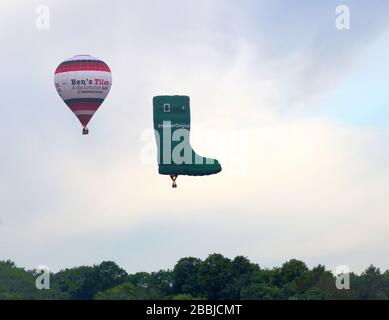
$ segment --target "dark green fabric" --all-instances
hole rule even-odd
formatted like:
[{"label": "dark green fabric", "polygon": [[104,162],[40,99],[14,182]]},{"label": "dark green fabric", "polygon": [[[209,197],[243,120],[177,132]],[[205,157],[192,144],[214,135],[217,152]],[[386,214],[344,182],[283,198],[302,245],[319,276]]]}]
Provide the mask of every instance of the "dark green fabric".
[{"label": "dark green fabric", "polygon": [[[156,137],[158,150],[158,155],[159,173],[167,175],[185,175],[198,176],[215,174],[221,171],[222,169],[218,161],[210,158],[204,158],[196,154],[190,145],[189,137],[190,129],[190,98],[187,96],[157,96],[153,98],[153,108],[154,128],[156,133]],[[181,137],[179,141],[174,141],[174,132]],[[177,158],[174,156],[175,152],[181,156]],[[182,130],[175,132],[180,129],[185,129],[188,131]],[[166,129],[170,126],[170,130]],[[181,152],[176,151],[181,149]]]}]

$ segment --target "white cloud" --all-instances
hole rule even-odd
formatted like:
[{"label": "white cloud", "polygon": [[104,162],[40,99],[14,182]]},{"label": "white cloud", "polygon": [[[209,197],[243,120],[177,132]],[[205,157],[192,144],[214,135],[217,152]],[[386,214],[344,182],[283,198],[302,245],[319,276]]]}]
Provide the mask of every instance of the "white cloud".
[{"label": "white cloud", "polygon": [[[341,36],[326,28],[332,26],[333,10],[325,6],[315,27],[307,30],[304,23],[315,19],[316,9],[288,14],[265,2],[237,7],[219,2],[184,3],[172,1],[166,6],[140,2],[113,6],[103,12],[100,8],[87,16],[75,13],[72,19],[66,18],[74,8],[70,5],[51,2],[52,28],[48,33],[37,32],[27,19],[1,37],[12,44],[0,56],[8,60],[2,72],[10,77],[3,100],[9,106],[6,110],[7,125],[0,129],[3,148],[7,153],[0,161],[4,184],[0,184],[1,216],[0,233],[1,259],[10,257],[32,267],[37,264],[76,265],[82,255],[73,245],[72,239],[98,238],[101,233],[119,243],[126,233],[143,239],[137,232],[151,226],[171,226],[172,234],[165,244],[174,245],[182,234],[175,230],[193,227],[193,243],[188,243],[188,252],[205,255],[215,249],[227,254],[245,254],[264,263],[279,262],[292,256],[319,263],[347,263],[361,269],[370,256],[385,267],[385,258],[376,258],[376,252],[385,252],[387,202],[385,192],[389,175],[387,146],[389,133],[373,128],[350,127],[318,118],[307,117],[304,111],[344,79],[344,75],[358,67],[358,54],[363,54],[362,48],[374,42],[387,29],[387,24],[374,23],[360,35],[354,33]],[[153,95],[164,94],[187,94],[191,96],[193,129],[192,146],[203,156],[214,156],[221,161],[224,171],[216,176],[200,178],[180,177],[178,190],[171,190],[169,178],[157,175],[156,163],[145,165],[138,158],[143,145],[139,139],[140,133],[151,126],[151,100]],[[93,120],[90,137],[81,137],[77,122],[56,95],[52,82],[52,72],[60,61],[74,54],[86,52],[106,60],[113,71],[113,87],[109,97]],[[242,161],[247,173],[235,172],[240,163],[226,156],[233,146],[231,140],[223,140],[228,132],[244,132],[248,137],[249,152]],[[258,19],[253,8],[279,12],[278,25]],[[54,255],[46,261],[34,261],[57,245],[61,245],[65,256],[73,262]],[[150,240],[144,239],[142,251],[157,252],[156,239],[150,233]],[[22,6],[12,12],[13,17],[30,17],[29,7]],[[178,247],[167,255],[172,264],[185,250]],[[89,258],[98,260],[108,254],[96,248]],[[119,248],[110,252],[112,260],[121,255]],[[215,230],[213,234],[197,235],[202,229]],[[294,42],[287,41],[284,33],[289,30]],[[130,267],[130,258],[122,258],[123,263]],[[171,19],[173,8],[178,20]],[[213,241],[205,241],[199,237],[210,237]],[[212,132],[205,140],[204,132]],[[233,23],[226,18],[234,15]],[[9,18],[2,24],[12,23]],[[27,247],[30,255],[24,256]],[[88,7],[87,1],[80,8]]]}]

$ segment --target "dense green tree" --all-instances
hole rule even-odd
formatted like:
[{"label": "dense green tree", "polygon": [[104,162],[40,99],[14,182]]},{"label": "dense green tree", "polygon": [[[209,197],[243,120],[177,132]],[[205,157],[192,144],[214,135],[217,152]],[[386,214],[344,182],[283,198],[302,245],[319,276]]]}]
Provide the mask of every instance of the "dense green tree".
[{"label": "dense green tree", "polygon": [[201,289],[201,291],[208,299],[213,300],[224,299],[223,291],[232,280],[233,278],[233,270],[231,260],[227,258],[220,254],[212,254],[207,257],[201,264],[199,270],[199,282]]},{"label": "dense green tree", "polygon": [[326,300],[330,299],[330,294],[323,291],[319,289],[315,288],[313,289],[311,289],[297,296],[295,296],[296,299],[301,300]]},{"label": "dense green tree", "polygon": [[205,298],[196,298],[189,294],[178,294],[174,296],[173,295],[172,300],[202,300]]},{"label": "dense green tree", "polygon": [[138,272],[134,274],[130,274],[127,279],[129,282],[136,286],[143,287],[147,288],[150,284],[151,279],[151,275],[149,273],[145,272]]},{"label": "dense green tree", "polygon": [[373,300],[377,299],[381,292],[380,290],[380,286],[382,283],[381,274],[380,270],[372,265],[370,265],[361,275],[358,280],[357,285],[357,290],[356,288],[358,298],[362,300]]},{"label": "dense green tree", "polygon": [[241,298],[241,293],[242,289],[250,285],[260,274],[260,269],[258,265],[250,262],[249,259],[243,256],[237,256],[232,260],[231,265],[232,276],[231,281],[227,283],[227,284],[221,293],[222,299],[226,299],[237,300]]},{"label": "dense green tree", "polygon": [[338,290],[335,285],[336,277],[322,265],[309,269],[304,262],[294,259],[283,264],[280,268],[262,269],[245,257],[239,256],[231,260],[219,254],[211,254],[204,261],[191,257],[180,259],[172,270],[162,270],[150,273],[142,272],[129,275],[115,263],[108,261],[92,266],[84,266],[63,270],[51,275],[50,290],[37,290],[35,283],[38,274],[18,267],[11,261],[0,261],[0,300],[9,299],[87,299],[110,300],[133,300],[168,299],[177,300],[210,299],[214,300],[222,299],[272,300],[276,299],[293,300],[353,299],[376,299],[385,300],[389,299],[389,270],[383,273],[377,268],[373,266],[368,267],[361,275],[350,273],[350,290]]},{"label": "dense green tree", "polygon": [[200,290],[199,277],[199,270],[202,263],[201,259],[191,257],[187,257],[179,260],[175,266],[173,270],[172,275],[173,286],[172,288],[174,293],[178,294],[179,293],[189,294],[195,296],[201,294]]},{"label": "dense green tree", "polygon": [[289,261],[285,263],[284,263],[279,271],[279,283],[282,285],[294,282],[300,279],[308,270],[308,268],[304,262],[294,259],[293,259]]},{"label": "dense green tree", "polygon": [[62,292],[66,292],[69,296],[70,299],[92,299],[97,293],[114,287],[126,281],[127,277],[127,273],[122,269],[118,267],[116,263],[107,261],[95,266],[85,266],[68,269],[61,271],[53,276],[52,281]]},{"label": "dense green tree", "polygon": [[98,292],[95,296],[96,301],[97,300],[132,300],[136,298],[136,289],[137,287],[130,283],[125,283],[120,285],[102,292]]},{"label": "dense green tree", "polygon": [[[321,296],[327,299],[331,298],[331,291],[336,290],[335,283],[335,279],[331,272],[327,271],[324,266],[320,265],[315,267],[311,270],[304,272],[296,281],[296,287],[298,295],[304,298],[310,297],[317,296],[317,297]],[[303,295],[306,293],[312,291],[309,297]],[[322,295],[323,292],[326,292],[326,295]]]},{"label": "dense green tree", "polygon": [[137,287],[146,289],[143,291],[145,293],[150,292],[153,297],[157,295],[160,297],[164,297],[168,298],[169,296],[173,294],[173,275],[171,271],[167,270],[159,270],[161,271],[151,273],[141,272],[128,276],[128,281]]},{"label": "dense green tree", "polygon": [[125,283],[110,289],[102,292],[98,292],[95,297],[96,300],[146,300],[163,299],[163,296],[161,296],[159,291],[154,288],[148,288],[140,286],[135,286],[131,283]]},{"label": "dense green tree", "polygon": [[58,299],[64,299],[68,298],[68,295],[61,293],[51,282],[49,290],[39,290],[36,286],[36,280],[39,275],[32,271],[28,271],[22,268],[17,267],[12,261],[0,261],[0,300],[15,300]]},{"label": "dense green tree", "polygon": [[88,266],[83,266],[64,270],[59,272],[53,276],[51,282],[57,286],[61,292],[66,292],[70,299],[91,299],[94,294],[94,279],[93,268]]},{"label": "dense green tree", "polygon": [[272,287],[265,283],[261,282],[259,283],[253,283],[249,285],[246,287],[242,288],[241,293],[241,299],[244,300],[274,300],[279,299],[280,295],[281,295],[280,290],[280,289],[276,287]]},{"label": "dense green tree", "polygon": [[35,279],[33,276],[32,272],[28,272],[22,268],[18,268],[13,262],[9,261],[0,261],[0,300],[9,300],[30,299],[34,299],[41,295],[40,294],[35,285]]},{"label": "dense green tree", "polygon": [[115,262],[110,261],[106,261],[94,267],[94,271],[95,275],[94,275],[98,282],[98,287],[102,290],[106,290],[113,287],[118,285],[126,281],[128,275],[126,271],[118,266]]},{"label": "dense green tree", "polygon": [[150,282],[149,288],[153,288],[159,292],[163,296],[168,296],[173,294],[173,275],[171,271],[167,270],[159,270],[161,271],[151,273]]}]

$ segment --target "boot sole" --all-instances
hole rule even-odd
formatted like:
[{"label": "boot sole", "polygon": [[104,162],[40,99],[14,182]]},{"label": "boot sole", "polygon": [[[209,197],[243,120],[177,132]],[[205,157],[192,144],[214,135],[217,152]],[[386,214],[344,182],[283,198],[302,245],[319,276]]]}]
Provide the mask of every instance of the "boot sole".
[{"label": "boot sole", "polygon": [[210,175],[219,173],[222,169],[220,165],[159,165],[159,174],[166,175],[180,175],[195,176],[199,176]]}]

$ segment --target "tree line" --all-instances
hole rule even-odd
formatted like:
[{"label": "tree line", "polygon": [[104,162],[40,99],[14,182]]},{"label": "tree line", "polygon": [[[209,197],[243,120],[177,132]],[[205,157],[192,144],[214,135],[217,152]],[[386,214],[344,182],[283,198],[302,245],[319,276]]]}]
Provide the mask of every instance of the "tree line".
[{"label": "tree line", "polygon": [[294,259],[284,263],[281,267],[267,268],[262,268],[245,257],[240,256],[230,259],[220,254],[211,254],[204,260],[192,257],[186,257],[179,260],[172,270],[162,270],[155,272],[140,272],[133,274],[129,274],[114,262],[106,261],[96,265],[76,267],[50,274],[50,290],[37,290],[35,281],[39,275],[35,271],[31,271],[18,267],[12,261],[0,261],[0,300],[37,299],[78,300],[193,300],[197,299],[218,300],[325,300],[332,299],[352,300],[389,299],[389,271],[382,272],[377,268],[371,265],[361,274],[350,273],[350,290],[337,290],[336,285],[336,277],[321,264],[310,269],[304,262]]}]

